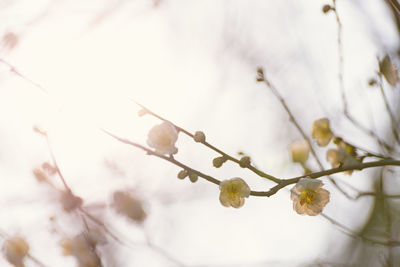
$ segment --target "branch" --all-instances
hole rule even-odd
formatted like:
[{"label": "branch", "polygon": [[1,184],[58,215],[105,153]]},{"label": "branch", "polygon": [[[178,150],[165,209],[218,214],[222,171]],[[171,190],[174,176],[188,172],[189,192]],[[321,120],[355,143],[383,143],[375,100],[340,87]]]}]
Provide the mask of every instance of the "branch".
[{"label": "branch", "polygon": [[395,118],[393,113],[389,105],[388,100],[385,93],[383,86],[382,79],[382,74],[378,73],[378,79],[379,87],[385,106],[386,110],[390,118],[392,131],[394,137],[398,144],[399,142],[400,144],[400,140],[398,132],[398,125]]},{"label": "branch", "polygon": [[[283,188],[291,184],[295,184],[302,178],[308,178],[315,179],[321,177],[326,176],[337,173],[353,170],[361,170],[367,168],[385,166],[400,166],[400,160],[393,160],[383,160],[340,167],[326,170],[292,178],[286,179],[279,179],[280,181],[277,185],[273,187],[268,191],[251,191],[249,195],[256,196],[265,196],[269,197],[273,195]],[[219,185],[221,181],[213,177],[191,168],[184,164],[178,161],[172,157],[168,157],[158,153],[137,143],[132,142],[128,140],[117,136],[103,129],[102,130],[103,132],[117,140],[122,143],[130,145],[145,151],[149,155],[155,156],[165,160],[181,168],[194,173],[208,181],[217,185]]]},{"label": "branch", "polygon": [[337,39],[338,51],[338,72],[339,86],[341,91],[341,95],[343,104],[343,112],[345,116],[351,123],[362,131],[376,140],[379,145],[384,147],[386,150],[391,151],[393,150],[390,145],[389,145],[383,140],[379,138],[377,134],[373,131],[364,126],[360,123],[349,113],[348,108],[348,104],[345,92],[344,79],[344,70],[343,72],[344,66],[343,48],[342,37],[342,25],[340,17],[337,10],[336,0],[332,0],[333,9],[332,9],[335,15],[336,20],[338,28],[338,35]]},{"label": "branch", "polygon": [[[286,103],[286,102],[274,85],[267,79],[263,71],[260,67],[257,72],[259,76],[258,75],[257,80],[260,82],[264,82],[280,102],[283,107],[285,110],[289,117],[290,122],[292,122],[303,138],[308,144],[310,148],[310,150],[318,165],[320,169],[320,170],[324,170],[324,168],[315,151],[311,142],[309,138],[299,124],[291,111]],[[329,181],[345,196],[349,199],[353,199],[348,193],[341,188],[333,178],[329,177],[328,176]]]},{"label": "branch", "polygon": [[[218,153],[228,160],[229,160],[238,164],[243,167],[248,169],[255,173],[259,176],[267,179],[277,183],[281,181],[275,177],[264,172],[258,169],[250,164],[242,165],[240,165],[240,160],[237,159],[233,157],[207,142],[208,141],[203,141],[202,144]],[[152,116],[161,120],[162,121],[166,121],[172,124],[178,131],[183,133],[187,135],[193,139],[194,135],[188,131],[166,119],[157,114],[150,110],[146,107],[139,103],[135,101],[134,102],[142,108],[147,113]]]}]

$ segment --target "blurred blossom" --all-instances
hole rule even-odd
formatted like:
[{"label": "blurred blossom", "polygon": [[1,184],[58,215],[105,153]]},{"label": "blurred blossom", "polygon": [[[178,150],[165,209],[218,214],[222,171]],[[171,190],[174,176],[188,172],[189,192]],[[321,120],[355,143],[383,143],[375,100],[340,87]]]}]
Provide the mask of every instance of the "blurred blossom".
[{"label": "blurred blossom", "polygon": [[326,118],[315,120],[312,127],[312,138],[316,140],[318,145],[320,146],[324,146],[328,145],[333,136],[329,126],[329,120]]},{"label": "blurred blossom", "polygon": [[398,69],[397,68],[392,61],[388,55],[387,55],[380,61],[379,66],[379,70],[386,80],[391,86],[395,86],[398,83],[399,79]]},{"label": "blurred blossom", "polygon": [[29,250],[29,246],[27,242],[22,238],[17,236],[10,238],[6,240],[3,246],[3,251],[6,258],[9,263],[17,267],[23,267],[25,266],[23,262]]},{"label": "blurred blossom", "polygon": [[33,173],[35,177],[38,182],[48,182],[48,177],[46,173],[40,168],[35,168],[33,171]]},{"label": "blurred blossom", "polygon": [[323,184],[320,180],[311,179],[307,178],[302,178],[291,190],[291,199],[293,202],[293,208],[297,213],[302,215],[306,214],[312,216],[318,215],[323,209],[330,200],[330,192],[322,188]]},{"label": "blurred blossom", "polygon": [[62,205],[64,210],[68,212],[72,211],[79,207],[83,204],[83,200],[81,198],[74,195],[71,192],[67,191],[63,191],[61,195],[60,201]]},{"label": "blurred blossom", "polygon": [[304,164],[308,159],[310,151],[310,147],[307,141],[305,140],[301,140],[303,141],[296,141],[291,144],[290,145],[289,147],[293,163],[294,162]]},{"label": "blurred blossom", "polygon": [[[359,163],[346,149],[341,146],[340,146],[336,149],[329,149],[327,152],[327,159],[331,164],[333,168],[336,168],[344,166],[354,165]],[[353,172],[351,171],[347,171],[343,173],[345,173],[349,175]]]},{"label": "blurred blossom", "polygon": [[117,212],[122,214],[126,216],[132,220],[139,223],[142,223],[145,219],[147,215],[142,205],[142,203],[139,199],[135,198],[128,193],[129,192],[116,191],[113,195],[113,201],[112,205]]},{"label": "blurred blossom", "polygon": [[61,246],[63,250],[63,255],[68,256],[73,256],[77,261],[79,267],[98,267],[102,266],[101,261],[96,251],[96,247],[97,243],[91,236],[86,233],[83,233],[73,238],[66,238],[61,242]]},{"label": "blurred blossom", "polygon": [[155,149],[155,151],[161,154],[166,154],[170,155],[175,154],[179,151],[175,146],[178,136],[178,132],[173,124],[169,122],[165,121],[160,124],[153,127],[148,134],[147,144],[151,147]]},{"label": "blurred blossom", "polygon": [[223,206],[227,207],[231,206],[235,208],[239,208],[243,206],[245,201],[244,197],[248,197],[250,193],[250,189],[246,182],[243,179],[239,178],[234,178],[229,180],[225,180],[221,182],[219,187],[220,189],[220,198],[219,196],[220,201]]},{"label": "blurred blossom", "polygon": [[15,33],[11,32],[8,32],[4,34],[2,38],[1,43],[0,43],[3,48],[7,50],[12,50],[17,46],[19,41],[18,37]]}]

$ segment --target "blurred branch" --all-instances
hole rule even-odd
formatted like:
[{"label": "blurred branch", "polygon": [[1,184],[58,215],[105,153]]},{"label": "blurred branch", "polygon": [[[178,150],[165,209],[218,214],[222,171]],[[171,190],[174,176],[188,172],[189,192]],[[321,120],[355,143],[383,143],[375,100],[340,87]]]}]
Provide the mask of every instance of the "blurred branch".
[{"label": "blurred branch", "polygon": [[400,242],[398,241],[390,240],[386,242],[381,242],[383,241],[376,240],[362,236],[355,232],[351,230],[347,227],[330,217],[323,213],[320,213],[320,217],[321,216],[326,219],[332,224],[338,227],[338,229],[347,235],[354,238],[358,239],[358,240],[370,243],[374,245],[379,245],[387,247],[396,247],[400,246]]},{"label": "blurred branch", "polygon": [[24,75],[19,71],[13,65],[1,58],[0,59],[0,63],[4,64],[5,65],[9,68],[11,72],[18,76],[22,79],[26,81],[35,87],[36,87],[46,94],[48,94],[47,90],[44,88],[39,84],[35,82],[26,76]]},{"label": "blurred branch", "polygon": [[339,61],[338,64],[338,73],[339,85],[341,92],[341,96],[343,104],[343,112],[345,116],[351,123],[362,131],[376,140],[379,145],[384,147],[386,150],[391,151],[393,150],[391,146],[386,143],[385,141],[378,137],[378,135],[373,131],[364,126],[353,117],[350,113],[348,109],[348,103],[345,92],[344,79],[344,59],[343,54],[342,31],[342,23],[339,14],[337,10],[336,0],[332,0],[332,9],[335,15],[336,20],[338,28],[337,38],[338,54]]},{"label": "blurred branch", "polygon": [[383,87],[382,74],[380,73],[378,73],[378,81],[379,87],[385,106],[387,112],[390,118],[392,131],[394,137],[398,144],[400,141],[398,131],[398,125],[393,113],[389,105],[389,103]]}]

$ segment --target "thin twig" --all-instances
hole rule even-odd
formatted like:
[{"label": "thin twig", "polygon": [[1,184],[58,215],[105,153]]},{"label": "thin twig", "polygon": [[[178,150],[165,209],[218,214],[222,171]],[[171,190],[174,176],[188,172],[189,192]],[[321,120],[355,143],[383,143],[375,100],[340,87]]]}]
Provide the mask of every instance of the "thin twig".
[{"label": "thin twig", "polygon": [[398,131],[398,125],[393,113],[389,105],[389,103],[383,87],[382,76],[379,72],[378,74],[378,79],[379,87],[385,106],[386,110],[390,118],[392,131],[394,137],[398,144],[400,141]]},{"label": "thin twig", "polygon": [[320,217],[321,216],[326,219],[332,224],[338,227],[339,230],[353,238],[370,243],[374,245],[379,245],[392,247],[396,246],[400,246],[400,242],[398,241],[392,241],[384,242],[365,237],[360,235],[349,229],[349,228],[338,222],[332,218],[323,213],[320,213]]},{"label": "thin twig", "polygon": [[344,59],[343,54],[342,31],[342,23],[339,15],[337,9],[336,0],[332,0],[333,9],[335,16],[338,28],[337,40],[338,56],[338,75],[339,85],[341,92],[341,96],[343,104],[343,112],[345,116],[351,123],[362,131],[376,140],[379,145],[384,147],[387,151],[392,151],[392,148],[373,131],[369,129],[356,120],[350,113],[348,109],[348,103],[345,92],[344,79]]},{"label": "thin twig", "polygon": [[[302,128],[297,121],[290,109],[286,103],[285,99],[284,99],[276,88],[267,78],[264,73],[265,72],[260,69],[258,71],[259,78],[260,81],[264,81],[267,86],[272,92],[275,96],[280,102],[282,106],[285,110],[289,117],[290,122],[294,125],[303,138],[308,144],[310,148],[310,150],[318,165],[320,169],[320,170],[324,170],[324,168],[319,158],[314,149],[309,137],[307,136]],[[336,181],[332,178],[328,176],[329,181],[345,196],[350,199],[352,199],[352,197],[338,185]]]},{"label": "thin twig", "polygon": [[[283,188],[291,184],[297,183],[301,178],[309,178],[314,179],[333,174],[353,170],[361,170],[367,168],[383,166],[400,166],[400,160],[382,160],[378,161],[363,163],[335,168],[330,169],[305,175],[287,179],[280,179],[281,182],[277,185],[273,187],[268,191],[251,191],[249,195],[258,196],[265,196],[269,197],[273,195]],[[148,155],[152,155],[158,157],[167,161],[177,166],[190,172],[194,173],[208,181],[217,185],[219,185],[221,181],[213,177],[191,168],[171,157],[165,156],[154,151],[139,144],[117,136],[103,129],[102,130],[103,132],[112,137],[120,142],[130,145],[145,151]]]},{"label": "thin twig", "polygon": [[[188,131],[177,125],[157,114],[152,111],[143,105],[135,101],[134,102],[138,105],[150,115],[161,120],[162,121],[166,121],[172,124],[178,131],[183,133],[187,135],[193,139],[194,135]],[[272,181],[276,183],[280,183],[280,180],[273,176],[262,171],[250,164],[247,164],[243,167],[248,169],[255,173],[259,176],[267,179]],[[240,160],[237,159],[233,157],[207,142],[208,141],[202,141],[204,142],[199,142],[201,143],[207,147],[213,150],[224,157],[225,159],[229,160],[238,164],[240,164]]]},{"label": "thin twig", "polygon": [[68,192],[72,194],[72,190],[71,189],[68,185],[62,173],[56,160],[56,158],[53,151],[49,138],[47,132],[43,132],[45,133],[42,133],[45,137],[48,147],[53,163],[56,170],[65,188]]},{"label": "thin twig", "polygon": [[9,67],[10,71],[21,78],[39,89],[46,94],[48,94],[48,91],[43,87],[39,84],[35,82],[26,76],[24,75],[19,71],[10,63],[6,61],[5,60],[0,58],[0,62]]}]

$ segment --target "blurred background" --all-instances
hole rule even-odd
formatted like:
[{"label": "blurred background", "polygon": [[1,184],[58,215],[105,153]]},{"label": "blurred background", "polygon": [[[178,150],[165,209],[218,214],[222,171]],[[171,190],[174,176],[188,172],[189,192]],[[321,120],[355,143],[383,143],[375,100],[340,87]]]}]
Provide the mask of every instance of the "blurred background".
[{"label": "blurred background", "polygon": [[[241,209],[226,208],[219,204],[219,187],[200,179],[196,183],[175,178],[180,168],[107,136],[101,129],[144,145],[150,128],[161,121],[149,116],[139,117],[136,101],[191,132],[202,130],[210,143],[233,156],[240,152],[250,156],[255,166],[276,177],[285,178],[303,175],[302,166],[291,162],[288,145],[302,139],[279,101],[265,84],[256,82],[257,67],[261,67],[280,93],[304,130],[310,137],[313,120],[328,117],[333,131],[355,145],[398,158],[398,144],[392,135],[390,118],[378,87],[367,85],[379,70],[378,61],[388,54],[398,66],[400,20],[396,0],[337,0],[337,12],[322,12],[323,5],[334,5],[328,0],[300,1],[290,0],[270,1],[124,0],[0,0],[0,231],[4,257],[0,257],[0,266],[12,266],[6,252],[6,239],[19,235],[29,246],[29,257],[24,260],[26,266],[222,266],[400,266],[400,252],[394,241],[400,239],[399,204],[395,197],[388,199],[385,194],[399,194],[398,169],[393,167],[369,169],[348,175],[338,174],[332,176],[354,197],[359,191],[375,193],[353,200],[347,198],[323,177],[324,186],[331,192],[331,200],[323,212],[336,222],[321,217],[300,216],[293,210],[288,187],[269,198],[250,197]],[[219,169],[212,167],[212,159],[219,155],[180,133],[177,143],[179,151],[175,157],[187,165],[222,180],[240,176],[255,190],[267,190],[275,184],[229,162]],[[376,140],[349,120],[344,113],[339,80],[338,27],[336,13],[342,22],[343,75],[349,113],[366,128],[373,131],[393,149],[383,149]],[[384,80],[383,87],[395,117],[399,118],[399,89]],[[52,153],[73,195],[68,193],[54,167]],[[327,149],[315,148],[324,168],[330,168],[325,155]],[[309,167],[319,170],[314,158],[310,158]],[[48,137],[33,130],[35,126],[46,132]],[[350,228],[357,236],[345,232]]]}]

